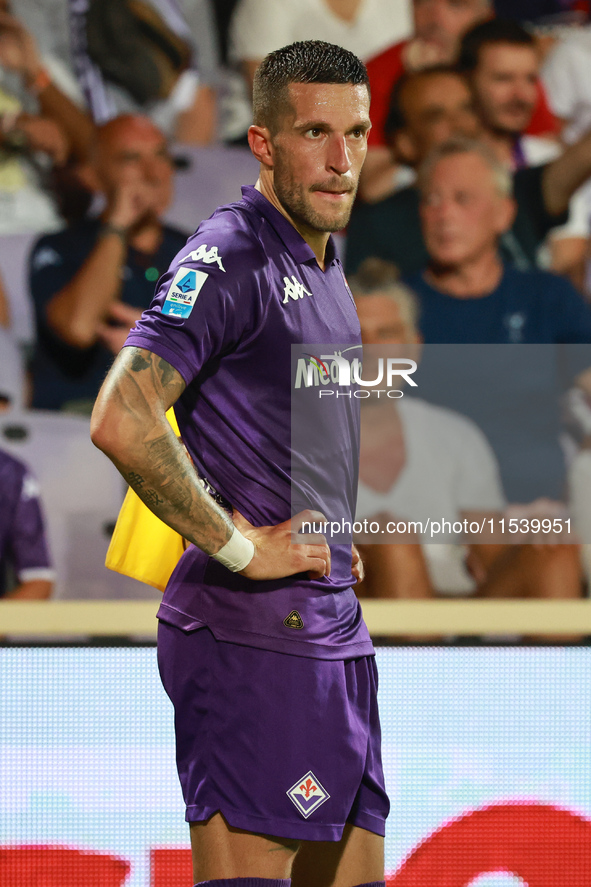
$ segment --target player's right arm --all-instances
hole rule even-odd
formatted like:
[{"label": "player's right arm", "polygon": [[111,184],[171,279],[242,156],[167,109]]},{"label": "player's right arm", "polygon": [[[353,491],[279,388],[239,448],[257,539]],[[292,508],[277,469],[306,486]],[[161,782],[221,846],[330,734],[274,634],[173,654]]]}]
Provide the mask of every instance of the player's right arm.
[{"label": "player's right arm", "polygon": [[[166,361],[150,351],[135,347],[124,347],[113,364],[96,401],[91,422],[91,436],[95,445],[111,459],[122,475],[146,505],[162,520],[185,538],[213,557],[231,540],[236,528],[229,516],[220,508],[203,488],[187,454],[168,423],[165,414],[183,392],[185,383],[180,374]],[[292,545],[290,520],[277,526],[255,528],[241,517],[239,531],[254,543],[254,554],[249,564],[239,572],[249,578],[258,580],[279,578],[307,571],[317,577],[330,572],[330,550],[321,536],[309,543]],[[321,517],[311,512],[305,519],[319,521]]]}]

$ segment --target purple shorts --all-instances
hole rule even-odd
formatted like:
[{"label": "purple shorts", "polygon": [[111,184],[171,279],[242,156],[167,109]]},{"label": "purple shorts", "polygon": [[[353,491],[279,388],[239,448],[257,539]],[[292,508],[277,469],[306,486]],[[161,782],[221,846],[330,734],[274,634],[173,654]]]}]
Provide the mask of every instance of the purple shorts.
[{"label": "purple shorts", "polygon": [[377,704],[377,672],[374,656],[341,661],[306,658],[218,641],[207,627],[188,632],[160,621],[158,633],[158,660],[163,685],[174,706],[177,762],[188,821],[204,821],[219,810],[231,826],[252,832],[297,840],[340,840],[346,822],[383,836],[389,808],[381,761],[381,734]]}]

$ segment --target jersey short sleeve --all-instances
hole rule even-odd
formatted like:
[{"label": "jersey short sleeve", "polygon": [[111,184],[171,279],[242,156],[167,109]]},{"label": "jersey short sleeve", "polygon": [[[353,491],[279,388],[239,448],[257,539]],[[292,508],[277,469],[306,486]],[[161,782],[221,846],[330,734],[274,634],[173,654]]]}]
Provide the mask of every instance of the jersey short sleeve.
[{"label": "jersey short sleeve", "polygon": [[262,297],[266,276],[264,258],[259,247],[242,232],[222,233],[212,239],[212,232],[206,223],[187,243],[160,280],[153,302],[129,334],[125,345],[144,348],[157,354],[173,366],[188,386],[207,363],[234,349],[256,329],[262,314]]}]

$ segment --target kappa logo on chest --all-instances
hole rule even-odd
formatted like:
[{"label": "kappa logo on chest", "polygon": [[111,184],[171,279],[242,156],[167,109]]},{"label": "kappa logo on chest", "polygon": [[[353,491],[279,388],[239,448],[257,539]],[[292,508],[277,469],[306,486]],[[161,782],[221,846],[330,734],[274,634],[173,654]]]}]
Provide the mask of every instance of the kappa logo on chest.
[{"label": "kappa logo on chest", "polygon": [[306,295],[311,297],[312,293],[306,289],[302,283],[293,275],[289,279],[286,275],[283,279],[284,287],[284,297],[282,303],[284,305],[289,302],[289,299],[296,301],[303,298]]}]

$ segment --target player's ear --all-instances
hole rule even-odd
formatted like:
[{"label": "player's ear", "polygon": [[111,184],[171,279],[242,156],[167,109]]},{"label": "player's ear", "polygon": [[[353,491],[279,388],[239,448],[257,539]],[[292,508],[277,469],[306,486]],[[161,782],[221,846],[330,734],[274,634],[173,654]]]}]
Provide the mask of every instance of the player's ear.
[{"label": "player's ear", "polygon": [[251,150],[256,159],[267,168],[273,169],[273,148],[270,130],[266,127],[251,125],[248,131],[248,142]]}]

